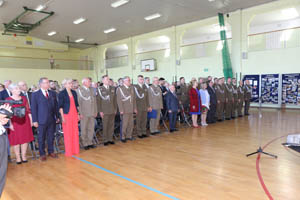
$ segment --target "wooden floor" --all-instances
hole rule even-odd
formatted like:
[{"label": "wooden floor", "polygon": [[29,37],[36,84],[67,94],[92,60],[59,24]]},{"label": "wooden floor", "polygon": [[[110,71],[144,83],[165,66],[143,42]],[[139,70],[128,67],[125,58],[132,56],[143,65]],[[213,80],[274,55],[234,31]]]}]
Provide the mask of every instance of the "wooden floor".
[{"label": "wooden floor", "polygon": [[[14,164],[9,164],[8,177],[2,200],[100,200],[166,200],[171,199],[190,200],[264,200],[268,199],[258,180],[256,169],[256,156],[247,158],[245,155],[250,152],[255,151],[259,144],[259,133],[262,132],[262,144],[265,144],[274,138],[283,135],[300,132],[300,111],[292,111],[264,110],[260,121],[257,109],[253,109],[251,116],[215,124],[204,128],[184,128],[174,134],[165,134],[131,142],[125,144],[119,143],[114,146],[102,147],[87,151],[82,151],[79,157],[94,164],[169,195],[168,197],[156,191],[153,191],[100,169],[94,166],[73,158],[66,158],[62,155],[57,159],[49,159],[43,163],[37,160],[18,166]],[[284,148],[281,144],[286,140],[280,139],[271,144],[265,151],[278,155],[278,160],[262,156],[260,164],[262,176],[270,192],[276,200],[299,200],[300,174],[300,155]]]}]

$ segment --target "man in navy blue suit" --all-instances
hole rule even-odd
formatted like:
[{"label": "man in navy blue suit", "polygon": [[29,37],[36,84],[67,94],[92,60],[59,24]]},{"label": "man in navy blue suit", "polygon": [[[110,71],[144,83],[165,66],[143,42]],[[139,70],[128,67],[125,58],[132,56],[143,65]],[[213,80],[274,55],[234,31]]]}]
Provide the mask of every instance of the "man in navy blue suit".
[{"label": "man in navy blue suit", "polygon": [[166,95],[165,97],[166,105],[167,110],[169,115],[169,120],[170,132],[172,132],[177,131],[176,127],[176,123],[177,115],[179,111],[179,101],[175,91],[175,87],[174,85],[170,85],[169,87],[169,91]]},{"label": "man in navy blue suit", "polygon": [[11,80],[7,80],[5,81],[4,82],[4,86],[5,86],[4,90],[0,92],[0,100],[4,100],[10,96],[11,96],[11,92],[8,90],[8,86],[13,82]]},{"label": "man in navy blue suit", "polygon": [[57,156],[54,152],[54,145],[53,147],[56,124],[59,120],[58,115],[58,106],[56,94],[55,92],[49,90],[49,82],[48,78],[40,78],[39,83],[41,89],[33,93],[31,99],[31,108],[33,124],[38,130],[38,138],[40,157],[41,161],[46,161],[45,145],[45,141],[47,137],[48,155],[53,158],[57,158]]}]

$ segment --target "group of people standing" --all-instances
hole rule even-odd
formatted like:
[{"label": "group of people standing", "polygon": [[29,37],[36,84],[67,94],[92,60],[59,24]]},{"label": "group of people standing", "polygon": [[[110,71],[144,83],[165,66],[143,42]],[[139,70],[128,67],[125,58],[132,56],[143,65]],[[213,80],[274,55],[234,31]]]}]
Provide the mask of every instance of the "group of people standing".
[{"label": "group of people standing", "polygon": [[[122,84],[116,87],[112,83],[111,79],[107,75],[103,75],[100,87],[93,87],[90,78],[83,78],[81,87],[72,80],[67,78],[62,81],[62,89],[59,93],[50,87],[48,78],[40,78],[39,83],[40,89],[32,93],[27,92],[28,88],[25,82],[14,84],[5,81],[5,89],[0,94],[1,99],[14,100],[22,100],[22,104],[12,106],[14,107],[23,106],[27,112],[24,118],[13,117],[9,126],[9,143],[13,148],[16,155],[16,162],[19,164],[27,162],[26,153],[28,143],[34,140],[33,133],[37,129],[40,158],[43,162],[47,160],[45,146],[47,140],[48,155],[53,158],[57,158],[53,145],[57,124],[62,124],[64,134],[65,156],[71,156],[79,153],[79,131],[84,150],[88,150],[95,147],[93,142],[95,130],[95,118],[99,115],[102,119],[104,146],[116,144],[113,139],[116,115],[120,114],[121,121],[120,138],[123,143],[133,139],[134,117],[136,115],[136,128],[139,139],[160,133],[159,128],[162,119],[169,119],[170,132],[177,131],[176,122],[179,116],[180,121],[188,120],[184,114],[190,114],[192,119],[193,127],[198,128],[198,116],[201,115],[201,126],[206,126],[211,123],[243,116],[242,109],[245,102],[244,114],[248,116],[252,89],[247,80],[244,85],[241,80],[237,87],[235,79],[228,78],[226,84],[224,78],[214,78],[210,77],[197,80],[193,78],[189,85],[185,82],[185,78],[181,77],[178,84],[169,84],[162,78],[154,77],[150,85],[150,79],[141,75],[137,76],[137,84],[132,86],[130,77],[122,77]],[[150,132],[146,132],[149,125]]]}]

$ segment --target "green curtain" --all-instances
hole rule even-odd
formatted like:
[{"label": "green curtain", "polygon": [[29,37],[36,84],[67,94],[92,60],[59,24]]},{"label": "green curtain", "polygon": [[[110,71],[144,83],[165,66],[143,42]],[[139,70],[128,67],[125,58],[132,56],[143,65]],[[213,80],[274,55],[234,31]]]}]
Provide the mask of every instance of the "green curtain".
[{"label": "green curtain", "polygon": [[228,77],[232,78],[233,76],[233,74],[231,60],[229,52],[227,40],[225,26],[224,20],[224,16],[222,13],[218,13],[220,29],[220,34],[221,40],[223,44],[222,52],[223,68],[224,77],[227,79]]}]

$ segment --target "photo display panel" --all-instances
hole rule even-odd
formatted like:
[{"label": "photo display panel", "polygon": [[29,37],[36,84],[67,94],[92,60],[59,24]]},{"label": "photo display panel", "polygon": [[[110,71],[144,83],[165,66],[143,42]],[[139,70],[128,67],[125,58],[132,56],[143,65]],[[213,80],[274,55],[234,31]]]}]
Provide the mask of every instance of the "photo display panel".
[{"label": "photo display panel", "polygon": [[262,103],[273,104],[278,104],[279,102],[279,74],[265,74],[261,75],[261,91]]},{"label": "photo display panel", "polygon": [[300,105],[300,73],[294,73],[292,74],[282,74],[282,102],[283,104],[292,105]]}]

